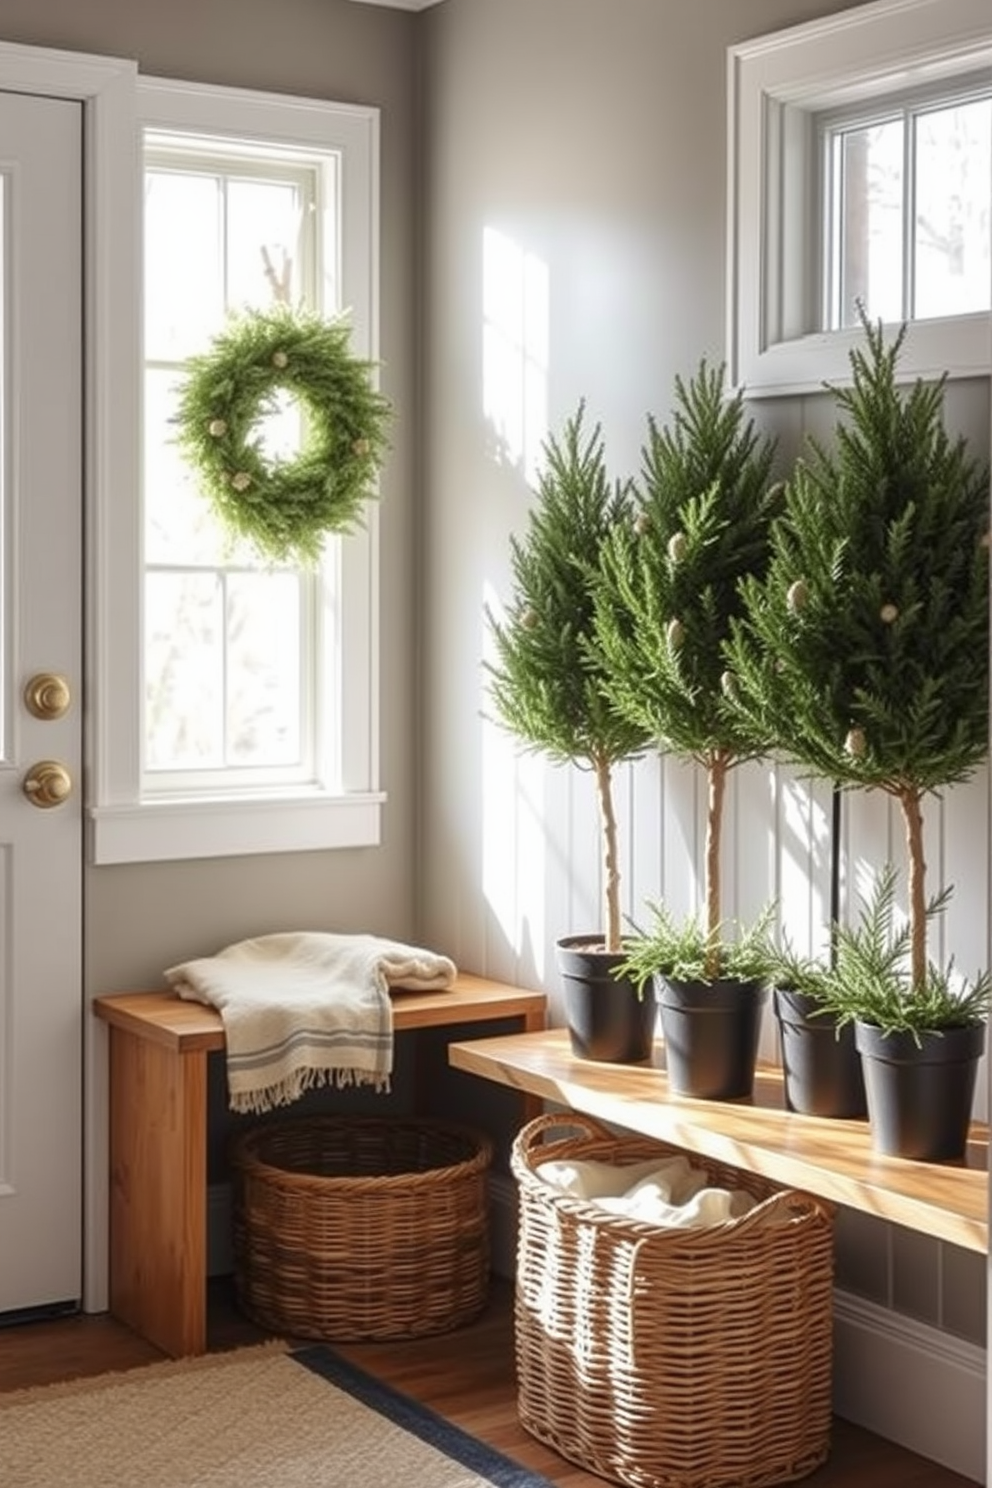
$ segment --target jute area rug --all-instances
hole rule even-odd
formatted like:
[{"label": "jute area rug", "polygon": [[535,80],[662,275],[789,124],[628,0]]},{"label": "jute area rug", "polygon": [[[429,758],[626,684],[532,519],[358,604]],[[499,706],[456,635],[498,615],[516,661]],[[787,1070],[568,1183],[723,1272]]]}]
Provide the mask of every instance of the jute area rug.
[{"label": "jute area rug", "polygon": [[0,1396],[0,1483],[5,1488],[490,1488],[551,1488],[546,1480],[489,1448],[417,1403],[358,1370],[320,1344],[290,1351],[280,1345],[267,1345]]}]

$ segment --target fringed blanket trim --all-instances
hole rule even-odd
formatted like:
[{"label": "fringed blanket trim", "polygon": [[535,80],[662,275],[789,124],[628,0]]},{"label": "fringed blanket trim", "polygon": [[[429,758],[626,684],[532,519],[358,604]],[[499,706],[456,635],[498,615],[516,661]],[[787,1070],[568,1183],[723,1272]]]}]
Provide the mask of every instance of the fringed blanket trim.
[{"label": "fringed blanket trim", "polygon": [[259,1115],[292,1103],[311,1090],[333,1086],[338,1089],[357,1087],[368,1087],[380,1094],[390,1094],[391,1080],[389,1075],[373,1074],[366,1071],[346,1068],[318,1068],[308,1067],[294,1071],[268,1086],[240,1090],[236,1088],[236,1077],[229,1075],[229,1105],[232,1110],[244,1114]]}]

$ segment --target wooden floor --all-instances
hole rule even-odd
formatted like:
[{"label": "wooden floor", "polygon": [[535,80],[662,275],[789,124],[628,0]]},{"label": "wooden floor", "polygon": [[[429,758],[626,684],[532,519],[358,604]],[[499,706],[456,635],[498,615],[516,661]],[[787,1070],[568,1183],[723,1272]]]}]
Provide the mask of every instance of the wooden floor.
[{"label": "wooden floor", "polygon": [[[476,1324],[452,1334],[405,1343],[340,1346],[339,1352],[429,1405],[471,1433],[565,1488],[602,1488],[603,1480],[573,1467],[528,1436],[516,1421],[512,1362],[512,1294],[508,1283],[496,1282],[488,1310]],[[0,1391],[134,1367],[160,1358],[157,1350],[108,1317],[78,1317],[0,1327]],[[969,1480],[837,1419],[830,1461],[804,1482],[816,1488],[973,1488]],[[262,1334],[236,1310],[228,1283],[212,1283],[210,1303],[210,1348],[220,1350],[258,1341]]]}]

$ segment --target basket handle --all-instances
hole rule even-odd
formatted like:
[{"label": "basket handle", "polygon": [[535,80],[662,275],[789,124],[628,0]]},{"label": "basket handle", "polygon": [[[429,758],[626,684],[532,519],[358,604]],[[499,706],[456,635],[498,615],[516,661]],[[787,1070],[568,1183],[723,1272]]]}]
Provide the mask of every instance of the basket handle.
[{"label": "basket handle", "polygon": [[[735,1235],[745,1234],[751,1229],[765,1225],[774,1214],[774,1223],[783,1223],[808,1216],[812,1208],[829,1217],[831,1211],[829,1205],[810,1194],[792,1189],[783,1189],[769,1195],[743,1215],[711,1225],[683,1228],[658,1226],[638,1240],[633,1248],[631,1270],[628,1284],[632,1296],[637,1265],[641,1252],[654,1245],[668,1243],[675,1234],[686,1244],[703,1244],[715,1229],[725,1229],[732,1226]],[[782,1209],[784,1214],[775,1214]]]},{"label": "basket handle", "polygon": [[706,1243],[714,1228],[723,1229],[732,1225],[735,1235],[746,1234],[750,1229],[765,1225],[776,1211],[785,1210],[772,1222],[783,1223],[808,1217],[812,1209],[818,1213],[822,1221],[830,1222],[833,1210],[831,1205],[815,1196],[801,1191],[784,1189],[771,1195],[744,1215],[715,1226],[681,1229],[659,1227],[651,1233],[643,1235],[632,1248],[627,1276],[627,1301],[632,1321],[631,1349],[636,1362],[638,1348],[638,1310],[633,1304],[641,1254],[653,1246],[669,1244],[675,1235],[682,1243],[690,1245]]},{"label": "basket handle", "polygon": [[514,1156],[526,1163],[534,1152],[540,1145],[548,1132],[555,1131],[565,1134],[577,1131],[586,1136],[596,1139],[611,1140],[614,1134],[601,1123],[581,1113],[575,1112],[547,1113],[533,1119],[518,1132],[513,1145]]}]

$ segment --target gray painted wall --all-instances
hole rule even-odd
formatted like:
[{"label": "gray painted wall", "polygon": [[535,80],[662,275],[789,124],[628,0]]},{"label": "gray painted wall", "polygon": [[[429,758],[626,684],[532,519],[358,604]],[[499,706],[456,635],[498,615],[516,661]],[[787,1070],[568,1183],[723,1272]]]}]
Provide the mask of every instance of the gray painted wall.
[{"label": "gray painted wall", "polygon": [[413,889],[416,694],[413,681],[414,577],[412,561],[416,431],[414,393],[416,172],[414,32],[417,16],[336,0],[108,0],[0,0],[0,40],[137,59],[141,73],[378,106],[381,110],[381,267],[380,300],[382,387],[394,404],[393,448],[381,486],[381,782],[388,795],[381,848],[91,869],[86,873],[85,978],[89,993],[160,985],[162,968],[248,935],[295,928],[359,929],[408,938],[414,932]]},{"label": "gray painted wall", "polygon": [[[542,434],[540,400],[528,410],[526,387],[542,386],[549,425],[556,428],[583,396],[602,429],[616,475],[636,471],[648,411],[666,419],[674,377],[723,356],[725,323],[726,49],[731,43],[848,8],[817,0],[450,0],[423,15],[424,203],[424,669],[422,933],[474,969],[546,988],[561,1019],[553,939],[600,925],[598,844],[592,786],[586,776],[520,758],[484,719],[484,604],[508,590],[510,532],[521,529],[529,502],[522,424]],[[815,935],[828,909],[827,797],[780,774],[751,766],[735,774],[725,841],[726,913],[747,918],[784,887],[796,943]],[[838,1279],[854,1291],[985,1345],[984,1261],[846,1211],[838,1221]],[[698,907],[703,800],[694,770],[651,758],[622,772],[619,803],[625,904],[634,913],[646,897],[664,897],[677,912]],[[987,960],[987,781],[983,775],[928,812],[927,849],[933,877],[958,885],[946,933],[961,966],[973,969]],[[873,797],[850,802],[845,823],[845,866],[901,854],[901,830],[884,802]],[[756,413],[780,436],[782,457],[791,459],[806,431],[830,428],[833,415],[825,399],[762,403]],[[502,317],[520,274],[548,287],[543,329],[521,353]],[[951,389],[947,414],[984,451],[989,449],[989,387],[984,380]],[[774,1030],[766,1019],[764,1053],[774,1053]],[[503,335],[503,361],[490,354]],[[516,332],[528,336],[518,307]]]}]

